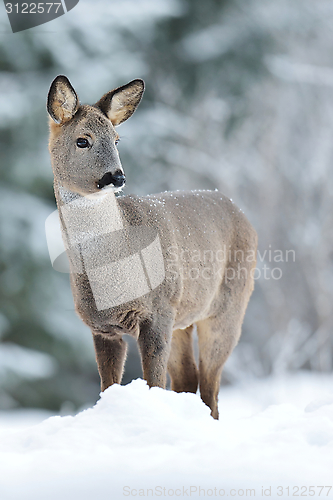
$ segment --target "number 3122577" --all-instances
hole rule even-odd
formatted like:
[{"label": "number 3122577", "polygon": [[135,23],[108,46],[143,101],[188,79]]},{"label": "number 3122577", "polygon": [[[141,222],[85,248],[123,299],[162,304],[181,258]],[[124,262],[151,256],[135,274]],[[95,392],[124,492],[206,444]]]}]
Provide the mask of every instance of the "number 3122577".
[{"label": "number 3122577", "polygon": [[7,14],[15,13],[20,14],[34,14],[38,13],[41,14],[45,13],[49,14],[52,8],[52,13],[57,13],[61,3],[23,3],[22,5],[9,3],[5,4]]}]

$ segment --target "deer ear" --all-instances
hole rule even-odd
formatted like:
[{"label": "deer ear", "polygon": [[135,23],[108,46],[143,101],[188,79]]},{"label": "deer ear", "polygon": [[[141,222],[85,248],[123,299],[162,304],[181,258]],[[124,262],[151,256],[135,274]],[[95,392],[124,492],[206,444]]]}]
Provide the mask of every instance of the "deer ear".
[{"label": "deer ear", "polygon": [[126,120],[133,114],[140,102],[144,91],[144,81],[140,79],[135,79],[127,84],[111,91],[105,94],[96,104],[96,105],[110,120],[114,126],[119,125]]},{"label": "deer ear", "polygon": [[70,120],[76,112],[79,106],[79,99],[74,89],[66,76],[60,75],[53,80],[48,94],[47,107],[48,112],[52,119],[58,124],[62,124]]}]

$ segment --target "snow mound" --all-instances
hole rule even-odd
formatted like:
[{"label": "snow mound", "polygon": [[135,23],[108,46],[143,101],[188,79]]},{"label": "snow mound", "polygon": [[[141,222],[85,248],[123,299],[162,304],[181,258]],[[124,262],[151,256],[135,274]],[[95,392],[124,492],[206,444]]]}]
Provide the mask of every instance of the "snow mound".
[{"label": "snow mound", "polygon": [[[239,402],[237,391],[232,390],[220,393],[220,421],[214,421],[210,416],[210,411],[195,394],[178,394],[157,388],[149,389],[144,381],[139,379],[126,386],[114,385],[105,391],[95,406],[74,416],[52,417],[34,426],[23,429],[0,428],[0,495],[2,500],[76,499],[107,498],[114,500],[136,496],[152,498],[175,496],[193,498],[231,496],[247,496],[241,492],[252,487],[256,496],[262,496],[262,488],[271,491],[270,498],[285,498],[278,493],[277,487],[330,485],[333,451],[333,398],[323,390],[315,402],[308,401],[306,406],[296,405],[289,402],[272,405],[254,412],[228,409],[234,400]],[[240,493],[230,493],[233,488]]]}]

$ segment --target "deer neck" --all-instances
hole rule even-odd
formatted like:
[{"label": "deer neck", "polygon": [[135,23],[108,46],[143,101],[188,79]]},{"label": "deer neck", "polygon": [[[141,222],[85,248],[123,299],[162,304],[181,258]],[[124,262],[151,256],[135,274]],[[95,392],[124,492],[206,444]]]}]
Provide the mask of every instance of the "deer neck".
[{"label": "deer neck", "polygon": [[112,190],[101,193],[85,196],[76,193],[56,184],[54,187],[63,234],[69,248],[71,247],[104,234],[119,230],[123,228],[123,220],[115,194]]},{"label": "deer neck", "polygon": [[55,182],[54,183],[54,191],[57,203],[58,209],[61,210],[61,207],[81,198],[83,198],[83,196],[78,193],[71,191],[70,190],[59,185]]}]

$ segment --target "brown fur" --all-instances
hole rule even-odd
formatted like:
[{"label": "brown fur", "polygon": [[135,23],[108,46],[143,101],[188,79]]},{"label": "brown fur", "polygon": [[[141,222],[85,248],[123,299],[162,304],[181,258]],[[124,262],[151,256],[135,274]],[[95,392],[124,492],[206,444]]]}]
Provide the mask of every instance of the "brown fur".
[{"label": "brown fur", "polygon": [[[165,269],[165,278],[159,286],[139,298],[111,308],[98,310],[86,271],[78,272],[72,266],[71,283],[76,310],[82,319],[92,330],[102,390],[121,381],[126,355],[126,345],[121,338],[125,332],[137,338],[141,356],[144,376],[150,386],[165,387],[167,370],[171,376],[171,388],[178,392],[196,392],[199,383],[202,400],[210,407],[212,416],[218,418],[217,401],[222,367],[239,340],[244,315],[253,287],[253,276],[257,239],[256,233],[242,212],[227,198],[217,192],[195,191],[167,193],[142,197],[132,196],[118,197],[117,202],[124,221],[131,228],[147,227],[159,234]],[[60,121],[60,125],[50,124],[50,150],[55,180],[55,193],[59,209],[71,199],[79,199],[98,191],[96,184],[105,173],[122,170],[115,143],[117,136],[114,126],[131,115],[139,103],[143,90],[143,82],[137,80],[105,95],[95,106],[75,106],[74,90],[69,83],[66,88],[64,77],[61,77],[61,99],[73,105],[72,117],[68,120],[68,104],[65,119],[62,110],[57,109],[61,100],[57,94],[57,79],[52,84],[49,96],[48,108]],[[194,323],[197,327],[199,351],[199,368],[194,359],[192,334]],[[88,135],[91,147],[83,151],[75,147],[76,138]],[[62,218],[64,236],[66,240],[66,227]],[[193,269],[198,276],[193,278]],[[116,95],[117,103],[112,104]]]}]

